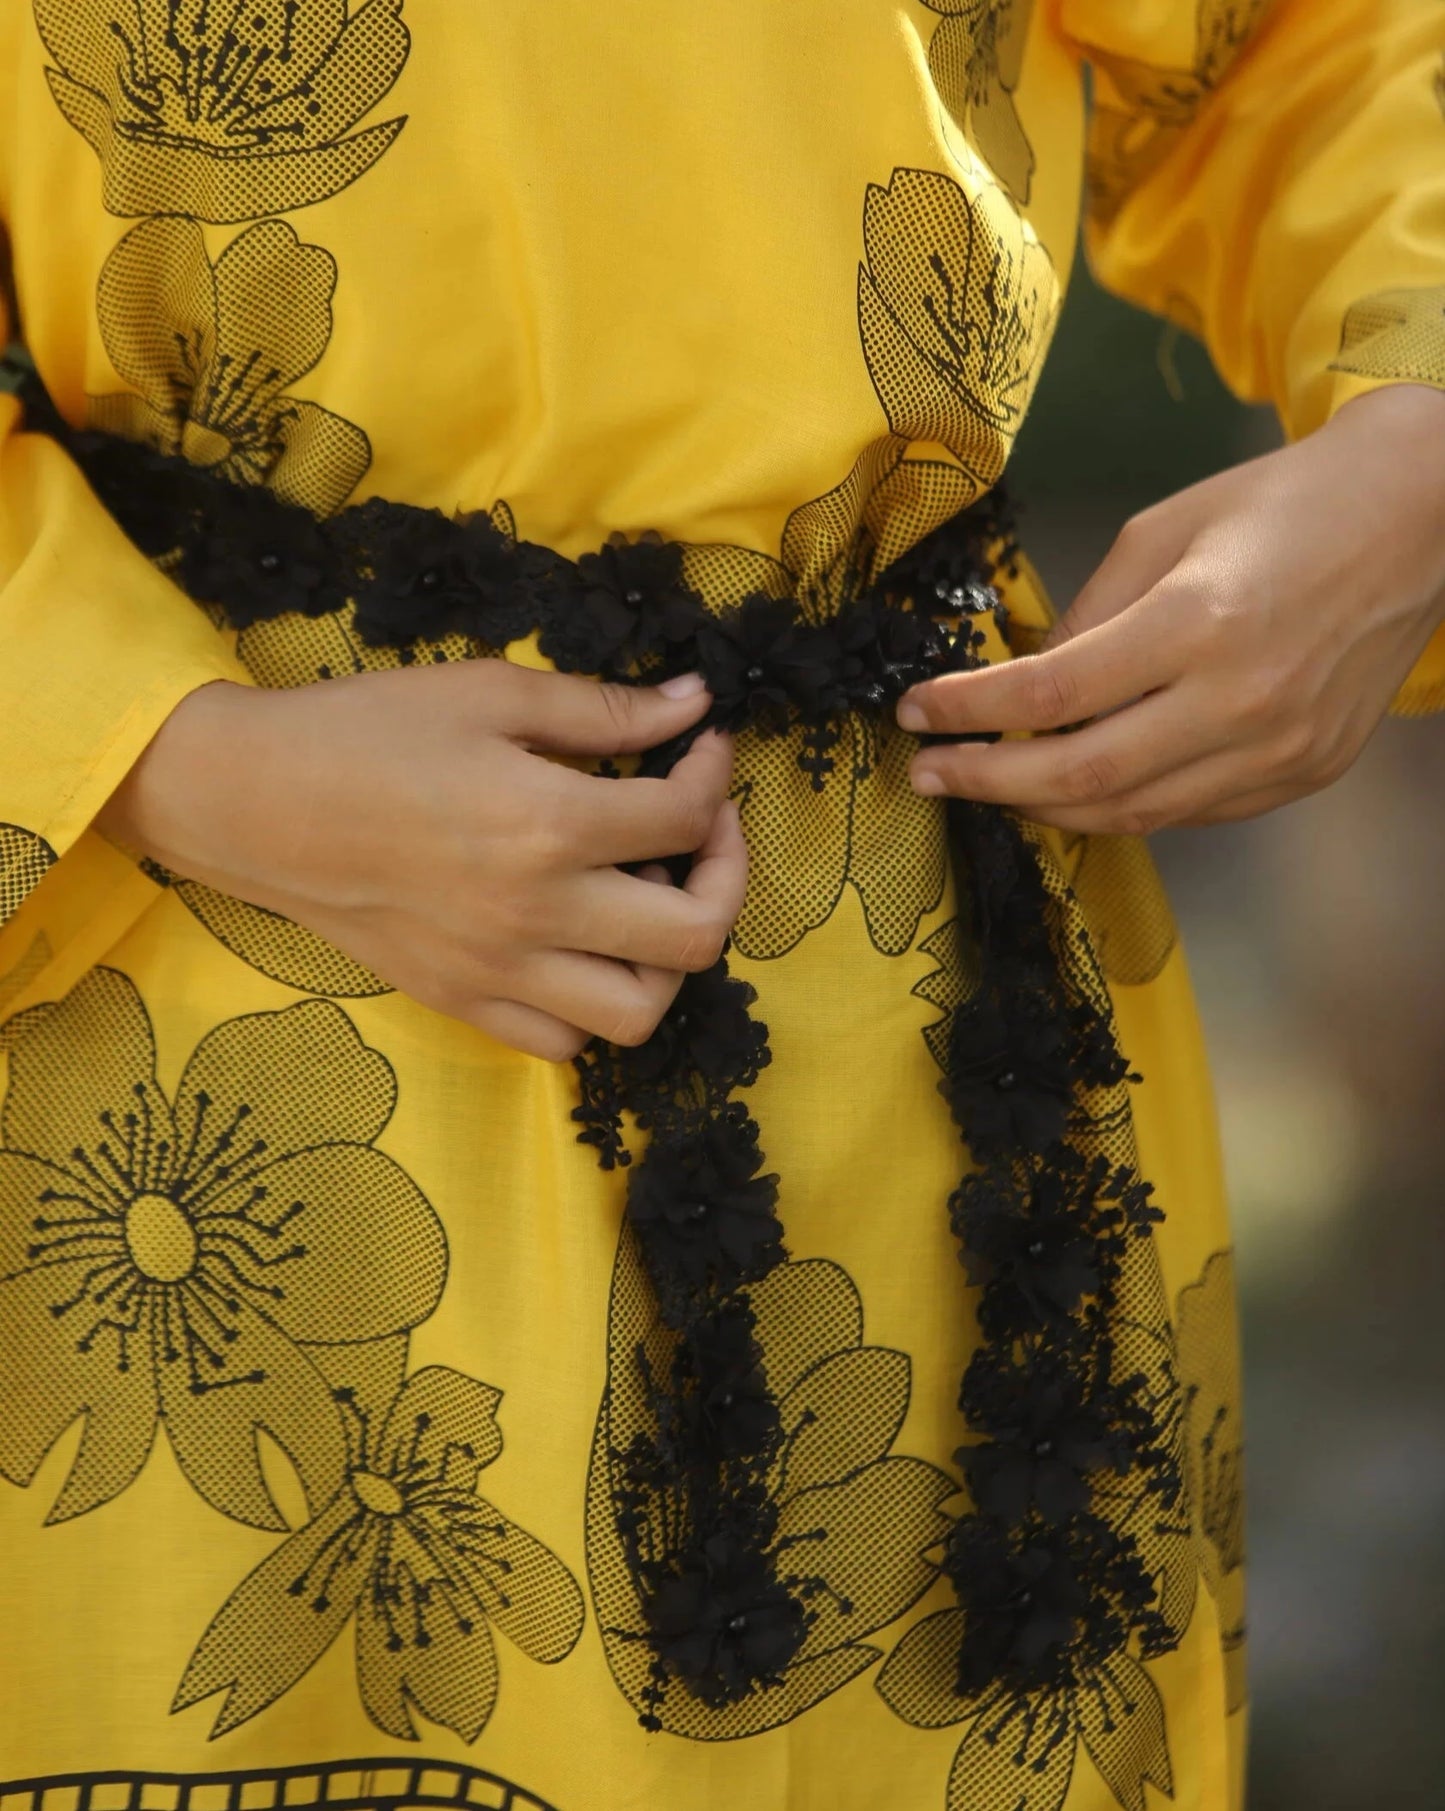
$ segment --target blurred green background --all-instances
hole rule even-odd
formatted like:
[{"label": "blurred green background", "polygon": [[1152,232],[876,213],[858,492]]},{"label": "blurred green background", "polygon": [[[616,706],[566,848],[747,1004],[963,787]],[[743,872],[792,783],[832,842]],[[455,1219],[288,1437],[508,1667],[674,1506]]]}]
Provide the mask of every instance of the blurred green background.
[{"label": "blurred green background", "polygon": [[[1243,1290],[1250,1501],[1252,1750],[1250,1811],[1374,1811],[1375,1807],[1445,1807],[1445,1720],[1438,1703],[1445,1662],[1445,1114],[1445,719],[1386,723],[1348,776],[1323,794],[1244,825],[1166,833],[1153,841],[1185,935],[1216,1072]],[[1081,267],[1011,473],[1027,548],[1062,608],[1131,511],[1279,442],[1272,415],[1239,405],[1222,389],[1199,346],[1100,292]]]}]

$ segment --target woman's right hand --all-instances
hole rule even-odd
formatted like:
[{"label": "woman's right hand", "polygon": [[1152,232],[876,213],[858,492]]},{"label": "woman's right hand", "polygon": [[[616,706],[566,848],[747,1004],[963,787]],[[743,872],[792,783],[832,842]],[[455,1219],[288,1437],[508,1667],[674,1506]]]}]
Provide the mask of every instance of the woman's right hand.
[{"label": "woman's right hand", "polygon": [[[747,858],[736,809],[729,800],[731,740],[707,731],[666,779],[595,777],[548,756],[617,756],[663,743],[696,723],[709,703],[700,681],[672,681],[667,689],[611,686],[489,659],[352,676],[275,692],[219,682],[193,692],[176,708],[99,818],[104,833],[175,872],[300,922],[414,998],[526,1052],[558,1062],[574,1056],[591,1034],[632,1046],[647,1039],[685,977],[715,963],[744,900]],[[696,852],[686,885],[675,888],[659,866],[632,877],[616,865]]]}]

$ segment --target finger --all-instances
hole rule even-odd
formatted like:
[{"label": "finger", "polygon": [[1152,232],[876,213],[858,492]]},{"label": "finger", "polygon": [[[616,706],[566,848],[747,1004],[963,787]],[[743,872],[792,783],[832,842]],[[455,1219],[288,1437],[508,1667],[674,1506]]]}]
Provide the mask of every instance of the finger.
[{"label": "finger", "polygon": [[1093,806],[1031,805],[1019,807],[1023,816],[1061,829],[1090,834],[1148,835],[1167,827],[1186,823],[1226,821],[1226,815],[1249,815],[1244,802],[1268,792],[1272,801],[1266,809],[1303,795],[1305,787],[1260,788],[1257,764],[1235,752],[1224,752],[1191,764],[1150,785]]},{"label": "finger", "polygon": [[1180,509],[1165,507],[1139,515],[1126,524],[1104,560],[1048,634],[1039,652],[972,673],[943,676],[907,691],[898,705],[897,719],[903,729],[941,733],[969,733],[1056,728],[1115,709],[1177,676],[1181,662],[1168,660],[1163,629],[1153,624],[1153,637],[1132,613],[1166,578],[1186,552],[1194,528]]},{"label": "finger", "polygon": [[684,974],[556,948],[535,956],[507,978],[508,989],[521,1001],[616,1045],[637,1046],[647,1040],[682,985]]},{"label": "finger", "polygon": [[[591,872],[577,881],[574,949],[673,971],[701,972],[718,962],[744,901],[747,877],[747,851],[735,805],[725,800],[683,886],[674,888],[665,869],[653,868],[634,878],[614,868]],[[646,884],[658,875],[661,883]]]},{"label": "finger", "polygon": [[1188,708],[1187,689],[1171,686],[1073,733],[994,743],[928,747],[912,759],[909,779],[919,792],[1022,807],[1095,805],[1132,792],[1223,746],[1225,735],[1204,715]]},{"label": "finger", "polygon": [[489,726],[527,748],[563,754],[605,756],[638,751],[666,742],[698,722],[711,701],[700,674],[688,674],[651,687],[599,683],[593,679],[528,668],[502,661],[477,662],[479,688],[485,688]]},{"label": "finger", "polygon": [[495,999],[483,1002],[468,1013],[468,1022],[495,1040],[523,1053],[556,1063],[571,1061],[588,1042],[588,1034],[552,1015],[514,1001]]},{"label": "finger", "polygon": [[1020,657],[972,672],[946,675],[914,688],[901,699],[896,715],[901,728],[943,734],[1036,731],[1058,728],[1110,712],[1166,685],[1181,675],[1185,657],[1172,628],[1172,615],[1159,600],[1144,599],[1132,609],[1049,651]]},{"label": "finger", "polygon": [[559,795],[567,801],[569,847],[584,866],[601,866],[689,854],[700,849],[707,839],[731,785],[733,764],[732,738],[716,730],[705,731],[665,778],[608,779],[555,768]]}]

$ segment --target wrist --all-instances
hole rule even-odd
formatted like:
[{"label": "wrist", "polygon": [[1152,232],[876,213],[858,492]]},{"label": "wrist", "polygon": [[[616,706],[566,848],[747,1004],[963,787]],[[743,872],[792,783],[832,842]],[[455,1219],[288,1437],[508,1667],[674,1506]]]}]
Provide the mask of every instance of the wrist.
[{"label": "wrist", "polygon": [[97,816],[96,827],[111,841],[185,875],[211,865],[210,834],[231,814],[226,790],[235,772],[246,770],[251,719],[261,695],[247,686],[219,679],[195,689],[178,703]]},{"label": "wrist", "polygon": [[1355,477],[1358,504],[1401,550],[1412,548],[1426,563],[1423,595],[1426,611],[1435,625],[1445,619],[1445,537],[1440,526],[1445,520],[1445,391],[1425,384],[1398,381],[1362,393],[1345,402],[1321,431],[1346,447]]}]

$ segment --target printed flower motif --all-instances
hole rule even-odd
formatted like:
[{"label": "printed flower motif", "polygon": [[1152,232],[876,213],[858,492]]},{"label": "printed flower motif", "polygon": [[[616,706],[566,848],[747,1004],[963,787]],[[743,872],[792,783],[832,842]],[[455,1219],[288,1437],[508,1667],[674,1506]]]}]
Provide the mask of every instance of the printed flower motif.
[{"label": "printed flower motif", "polygon": [[1367,377],[1445,385],[1445,286],[1385,290],[1356,303],[1346,312],[1340,349],[1329,369]]},{"label": "printed flower motif", "polygon": [[1012,97],[1020,79],[1034,0],[922,0],[931,10],[945,14],[929,44],[928,63],[940,98],[956,125],[967,133],[986,164],[1020,202],[1028,202],[1035,159]]},{"label": "printed flower motif", "polygon": [[[615,1680],[636,1710],[647,1708],[653,1639],[688,1676],[736,1669],[740,1678],[757,1679],[760,1662],[782,1661],[779,1681],[730,1704],[708,1704],[681,1688],[667,1692],[657,1711],[662,1727],[693,1739],[718,1740],[754,1734],[795,1717],[866,1669],[881,1653],[865,1638],[900,1616],[938,1575],[930,1557],[948,1528],[939,1505],[957,1488],[944,1473],[922,1461],[890,1453],[908,1406],[911,1368],[905,1353],[864,1344],[859,1294],[844,1270],[825,1260],[785,1263],[747,1292],[755,1326],[715,1326],[708,1335],[715,1348],[700,1365],[709,1400],[693,1412],[716,1417],[726,1442],[728,1416],[759,1413],[748,1353],[754,1336],[781,1414],[785,1439],[767,1487],[779,1507],[779,1535],[772,1568],[737,1550],[722,1526],[718,1538],[661,1601],[649,1628],[631,1586],[615,1518],[616,1467],[638,1433],[649,1426],[656,1404],[651,1380],[667,1376],[671,1336],[651,1312],[633,1238],[621,1240],[612,1291],[608,1383],[599,1416],[588,1486],[588,1554],[597,1618]],[[807,1574],[807,1628],[799,1642],[795,1607],[786,1609],[775,1580],[787,1573]]]},{"label": "printed flower motif", "polygon": [[8,823],[0,823],[0,927],[6,923],[56,860],[55,853],[44,839],[23,827]]},{"label": "printed flower motif", "polygon": [[[1074,1678],[1056,1688],[1025,1691],[1000,1682],[976,1691],[962,1691],[958,1668],[965,1624],[964,1611],[953,1607],[926,1617],[903,1637],[877,1676],[877,1688],[896,1715],[918,1728],[964,1727],[947,1784],[946,1811],[1006,1805],[1013,1811],[1062,1811],[1082,1751],[1125,1811],[1146,1811],[1146,1784],[1171,1797],[1173,1786],[1161,1693],[1140,1662],[1121,1649],[1080,1663]],[[977,1556],[983,1593],[976,1599],[1004,1658],[1023,1664],[1066,1638],[1084,1609],[1089,1592],[1063,1554],[1042,1545],[1018,1553],[981,1551]]]},{"label": "printed flower motif", "polygon": [[503,1447],[495,1415],[501,1392],[449,1368],[427,1367],[406,1380],[387,1412],[372,1415],[350,1389],[338,1391],[347,1426],[349,1455],[345,1478],[314,1520],[282,1544],[239,1586],[211,1623],[188,1665],[173,1706],[180,1711],[220,1691],[227,1692],[212,1735],[230,1732],[282,1697],[310,1669],[354,1617],[358,1687],[365,1713],[378,1728],[400,1740],[418,1739],[411,1707],[473,1743],[491,1717],[500,1681],[493,1631],[497,1629],[532,1659],[551,1665],[569,1654],[582,1629],[584,1610],[580,1586],[556,1554],[497,1511],[478,1491],[478,1478]]},{"label": "printed flower motif", "polygon": [[859,274],[860,329],[870,374],[894,432],[911,440],[942,443],[984,487],[998,478],[1031,396],[1058,310],[1059,286],[1049,255],[1002,189],[984,186],[972,192],[940,173],[899,168],[886,188],[870,184],[864,204],[865,263]]},{"label": "printed flower motif", "polygon": [[1180,1291],[1177,1316],[1178,1370],[1184,1392],[1185,1450],[1199,1571],[1218,1608],[1224,1649],[1229,1710],[1240,1710],[1246,1699],[1243,1449],[1239,1344],[1233,1254],[1226,1250],[1212,1255],[1197,1282]]},{"label": "printed flower motif", "polygon": [[1260,24],[1271,0],[1199,0],[1193,58],[1187,67],[1165,67],[1122,58],[1091,48],[1090,60],[1101,77],[1090,116],[1088,159],[1089,212],[1099,224],[1108,224],[1132,192],[1164,161],[1173,145],[1192,122],[1207,96],[1224,78]]},{"label": "printed flower motif", "polygon": [[184,214],[215,223],[233,223],[308,206],[336,194],[368,170],[392,144],[406,122],[400,117],[355,133],[353,129],[393,86],[405,66],[410,46],[399,0],[245,0],[33,0],[38,29],[57,66],[46,70],[52,93],[63,114],[91,145],[102,163],[105,205],[115,215]]},{"label": "printed flower motif", "polygon": [[198,222],[170,216],[145,221],[127,234],[107,260],[99,281],[98,310],[102,336],[117,373],[137,391],[90,398],[89,425],[186,459],[238,485],[267,485],[285,501],[324,516],[339,508],[368,468],[371,448],[363,430],[329,411],[286,392],[322,358],[332,331],[331,299],[336,283],[336,263],[322,247],[304,244],[284,221],[266,220],[234,239],[212,266]]},{"label": "printed flower motif", "polygon": [[340,1008],[318,1000],[226,1021],[200,1041],[170,1099],[158,1084],[152,1025],[134,985],[118,971],[95,968],[65,999],[11,1021],[9,1085],[0,1119],[0,1348],[6,1355],[4,1415],[0,1415],[0,1474],[25,1487],[64,1431],[83,1416],[85,1434],[49,1520],[72,1518],[114,1498],[138,1477],[161,1424],[191,1485],[222,1513],[266,1529],[286,1527],[262,1476],[255,1434],[264,1429],[291,1457],[313,1506],[332,1496],[345,1463],[344,1437],[329,1387],[305,1347],[379,1339],[421,1322],[438,1301],[447,1260],[441,1223],[404,1171],[373,1145],[393,1111],[396,1084],[385,1059],[362,1043]]}]

